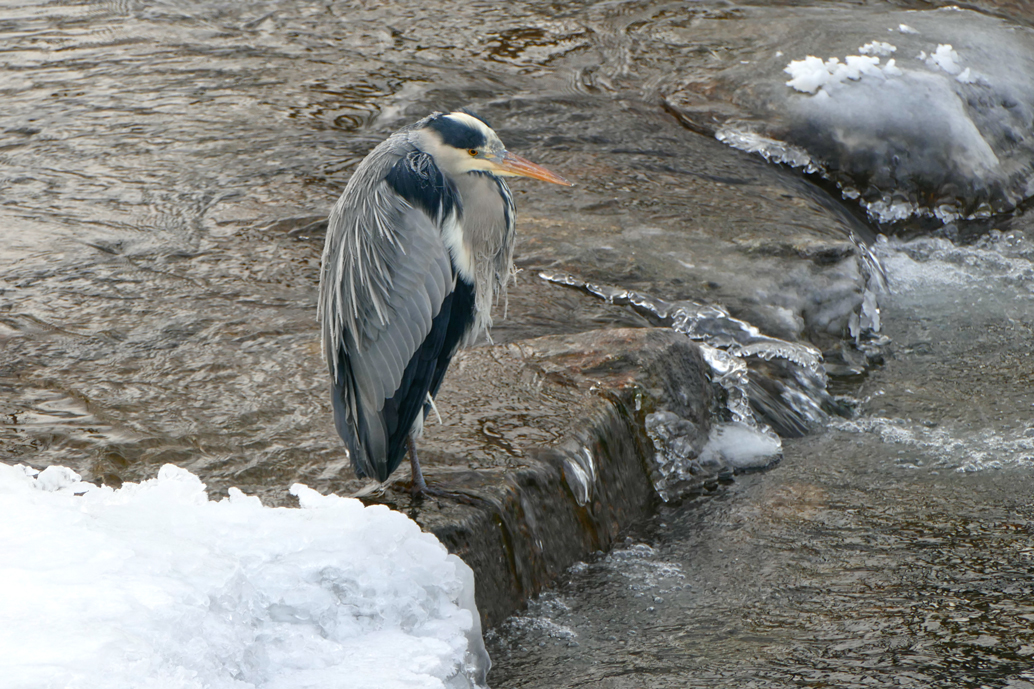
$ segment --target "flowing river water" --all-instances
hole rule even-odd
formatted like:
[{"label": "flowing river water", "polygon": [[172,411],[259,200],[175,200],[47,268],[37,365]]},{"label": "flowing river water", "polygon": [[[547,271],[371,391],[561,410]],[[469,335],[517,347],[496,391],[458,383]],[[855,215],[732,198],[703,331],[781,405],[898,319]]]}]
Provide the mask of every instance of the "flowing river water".
[{"label": "flowing river water", "polygon": [[[558,587],[489,635],[493,687],[834,686],[1034,687],[1034,477],[1034,368],[1029,347],[1034,326],[1034,232],[1021,200],[963,220],[929,216],[880,227],[828,181],[717,141],[723,123],[780,120],[758,79],[813,51],[823,59],[871,40],[915,40],[900,25],[931,36],[930,54],[958,26],[1021,36],[1034,17],[1026,3],[1001,0],[932,15],[930,2],[622,2],[402,3],[184,0],[6,3],[0,20],[0,460],[42,467],[59,463],[109,485],[149,478],[167,461],[199,474],[216,493],[234,485],[278,504],[294,480],[322,490],[347,490],[351,474],[333,427],[314,319],[322,220],[363,155],[390,131],[433,110],[470,106],[490,121],[510,148],[577,181],[573,190],[517,181],[519,280],[495,341],[652,322],[643,313],[544,282],[538,272],[554,271],[664,299],[717,303],[774,337],[812,343],[825,352],[831,392],[845,413],[812,423],[803,437],[783,439],[783,463],[703,496],[669,502],[618,550],[575,567]],[[877,260],[887,275],[879,327],[856,335]]]}]

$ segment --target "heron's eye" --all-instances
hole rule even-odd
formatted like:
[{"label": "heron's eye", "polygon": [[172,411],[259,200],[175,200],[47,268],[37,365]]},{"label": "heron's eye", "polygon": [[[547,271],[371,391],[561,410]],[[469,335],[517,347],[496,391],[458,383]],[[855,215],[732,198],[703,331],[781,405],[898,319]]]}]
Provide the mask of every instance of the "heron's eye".
[{"label": "heron's eye", "polygon": [[471,157],[475,157],[478,155],[478,151],[475,149],[469,149],[468,152]]}]

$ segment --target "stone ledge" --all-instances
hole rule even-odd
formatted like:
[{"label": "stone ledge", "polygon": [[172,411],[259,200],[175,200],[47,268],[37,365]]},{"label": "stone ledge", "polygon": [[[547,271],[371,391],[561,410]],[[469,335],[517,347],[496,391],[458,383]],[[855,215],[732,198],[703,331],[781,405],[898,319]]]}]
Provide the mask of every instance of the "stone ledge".
[{"label": "stone ledge", "polygon": [[[646,416],[657,411],[669,411],[690,422],[706,437],[714,404],[714,392],[698,348],[683,336],[667,329],[633,328],[538,338],[505,345],[475,348],[460,353],[437,401],[444,423],[438,425],[431,414],[420,450],[429,484],[478,496],[477,505],[465,505],[448,499],[413,501],[407,496],[408,471],[376,498],[408,514],[473,567],[477,584],[477,603],[486,628],[500,623],[574,563],[596,551],[608,549],[628,526],[652,513],[658,500],[651,475],[655,445],[647,433]],[[717,479],[705,476],[700,485]]]}]

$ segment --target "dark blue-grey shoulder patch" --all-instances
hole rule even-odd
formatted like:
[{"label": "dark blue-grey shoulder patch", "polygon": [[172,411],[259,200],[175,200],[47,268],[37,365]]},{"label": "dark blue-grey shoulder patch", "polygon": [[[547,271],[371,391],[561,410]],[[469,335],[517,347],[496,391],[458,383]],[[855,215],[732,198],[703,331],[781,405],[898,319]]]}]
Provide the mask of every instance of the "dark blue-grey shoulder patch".
[{"label": "dark blue-grey shoulder patch", "polygon": [[516,214],[516,209],[511,190],[503,178],[499,177],[495,177],[499,192],[503,200],[504,217],[507,233],[511,233],[515,230]]},{"label": "dark blue-grey shoulder patch", "polygon": [[466,149],[479,148],[487,143],[486,137],[480,130],[465,123],[451,118],[446,115],[441,115],[430,120],[426,126],[434,130],[440,134],[445,144],[460,149]]},{"label": "dark blue-grey shoulder patch", "polygon": [[453,183],[443,175],[429,154],[418,151],[412,151],[395,163],[384,178],[391,188],[414,207],[422,209],[433,219],[440,222],[452,211],[461,212],[458,193]]}]

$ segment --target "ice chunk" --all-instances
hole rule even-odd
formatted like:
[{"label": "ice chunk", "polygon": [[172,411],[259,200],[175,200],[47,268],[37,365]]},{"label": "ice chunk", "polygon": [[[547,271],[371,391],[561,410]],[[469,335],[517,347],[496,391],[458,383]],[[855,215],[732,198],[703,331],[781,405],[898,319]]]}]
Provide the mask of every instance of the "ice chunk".
[{"label": "ice chunk", "polygon": [[[968,10],[909,12],[894,45],[871,39],[875,32],[891,25],[884,14],[833,11],[801,15],[800,28],[787,30],[784,44],[802,52],[751,71],[727,68],[722,85],[735,105],[735,116],[718,117],[717,137],[728,144],[825,176],[858,202],[880,223],[898,223],[919,215],[948,223],[960,218],[984,218],[1011,211],[1034,194],[1034,135],[1029,124],[1034,120],[1034,30]],[[859,55],[843,54],[860,45]]]},{"label": "ice chunk", "polygon": [[[917,201],[895,194],[893,185],[906,181],[958,179],[953,188],[963,192],[968,199],[976,186],[1000,186],[1004,181],[1001,161],[969,110],[970,104],[955,93],[949,81],[928,72],[912,71],[903,74],[895,64],[889,62],[882,70],[884,80],[865,80],[850,87],[831,80],[825,84],[832,98],[795,106],[801,118],[812,123],[810,131],[819,133],[808,148],[813,158],[836,160],[839,174],[869,180],[869,191],[863,201],[871,214],[883,223],[907,218],[921,209]],[[949,46],[943,46],[926,61],[963,82],[972,81],[971,72],[962,73]],[[935,207],[926,209],[929,214],[948,221],[962,213],[953,200],[946,199]],[[883,167],[871,168],[873,157],[887,161]],[[887,188],[883,194],[874,197],[872,189]],[[902,146],[905,141],[912,142],[907,151]],[[923,112],[925,117],[915,118],[916,112]],[[824,152],[816,157],[812,149]]]},{"label": "ice chunk", "polygon": [[782,447],[780,438],[768,429],[746,421],[716,424],[705,438],[696,425],[668,411],[657,411],[646,417],[646,430],[656,449],[651,475],[655,488],[662,499],[666,501],[696,490],[720,477],[771,466],[781,458]]},{"label": "ice chunk", "polygon": [[920,52],[920,58],[925,62],[927,66],[933,69],[939,68],[951,75],[957,75],[963,70],[959,63],[959,57],[957,53],[950,44],[940,44],[933,54],[927,57],[925,52]]},{"label": "ice chunk", "polygon": [[859,53],[862,55],[866,55],[889,56],[897,50],[896,46],[889,43],[877,41],[873,41],[864,45],[859,48]]},{"label": "ice chunk", "polygon": [[473,576],[469,568],[403,514],[295,486],[302,509],[270,508],[234,489],[227,500],[209,501],[203,484],[195,475],[167,464],[155,479],[114,489],[82,483],[73,472],[54,466],[40,473],[0,464],[0,581],[8,595],[0,597],[0,675],[4,689],[74,686],[78,689],[147,687],[232,689],[324,687],[469,687],[483,685],[488,666],[473,598]]},{"label": "ice chunk", "polygon": [[740,470],[765,468],[781,458],[782,446],[778,436],[741,423],[717,424],[712,430],[707,443],[702,450],[700,457],[702,462],[717,461]]}]

